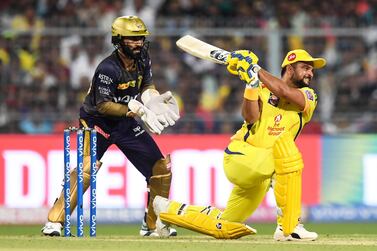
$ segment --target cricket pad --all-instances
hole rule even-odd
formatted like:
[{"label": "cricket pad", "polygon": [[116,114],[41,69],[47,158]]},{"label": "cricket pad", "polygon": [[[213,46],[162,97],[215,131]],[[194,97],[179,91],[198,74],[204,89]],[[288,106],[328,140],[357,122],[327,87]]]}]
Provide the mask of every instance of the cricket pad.
[{"label": "cricket pad", "polygon": [[256,230],[242,223],[226,221],[227,220],[215,219],[208,215],[195,211],[189,211],[182,215],[166,213],[160,213],[160,217],[161,221],[165,223],[174,225],[188,229],[197,232],[204,234],[209,235],[217,239],[237,239],[244,236],[254,234],[256,233]]},{"label": "cricket pad", "polygon": [[302,170],[304,166],[301,154],[298,149],[290,133],[286,132],[278,138],[274,146],[273,153],[274,151],[276,182],[274,188],[274,192],[278,208],[280,209],[280,223],[282,226],[284,235],[287,236],[291,234],[299,222],[299,220],[301,213],[301,202],[302,180]]},{"label": "cricket pad", "polygon": [[158,195],[165,198],[168,198],[171,184],[172,174],[170,168],[170,155],[167,155],[165,159],[161,159],[157,161],[154,165],[152,169],[152,176],[149,181],[149,186],[150,192],[149,196],[147,214],[146,221],[148,228],[154,230],[156,227],[156,223],[157,217],[154,211],[153,206],[153,202],[154,198]]},{"label": "cricket pad", "polygon": [[[55,202],[53,206],[49,211],[48,216],[48,221],[53,222],[60,222],[64,226],[64,191],[62,191],[59,197]],[[77,205],[77,169],[74,169],[70,174],[70,199],[71,215]],[[84,164],[83,168],[84,170],[83,174],[84,182],[84,187],[83,192],[84,194],[90,185],[90,156],[84,156]],[[100,161],[97,161],[97,173],[100,168],[102,164]]]}]

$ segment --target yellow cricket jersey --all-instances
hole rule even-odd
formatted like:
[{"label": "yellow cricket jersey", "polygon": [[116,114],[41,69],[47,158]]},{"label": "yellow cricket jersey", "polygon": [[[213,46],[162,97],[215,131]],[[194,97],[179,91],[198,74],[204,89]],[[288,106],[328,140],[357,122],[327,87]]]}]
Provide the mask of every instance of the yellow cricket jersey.
[{"label": "yellow cricket jersey", "polygon": [[242,128],[237,131],[235,135],[232,136],[232,140],[242,140],[256,147],[268,148],[272,147],[275,141],[280,134],[285,131],[289,130],[295,139],[298,136],[304,125],[310,121],[317,104],[317,96],[313,89],[306,87],[300,88],[304,95],[306,102],[304,111],[300,111],[296,105],[290,103],[286,100],[279,98],[274,95],[265,87],[260,87],[261,89],[259,95],[262,109],[259,120],[252,124],[244,122]]}]

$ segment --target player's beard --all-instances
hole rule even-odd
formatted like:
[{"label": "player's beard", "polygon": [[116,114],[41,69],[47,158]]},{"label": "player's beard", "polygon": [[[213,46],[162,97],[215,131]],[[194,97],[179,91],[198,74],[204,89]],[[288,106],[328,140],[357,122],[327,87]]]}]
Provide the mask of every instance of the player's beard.
[{"label": "player's beard", "polygon": [[122,51],[126,56],[131,58],[134,59],[139,60],[141,57],[141,53],[144,47],[144,43],[140,46],[130,46],[129,44],[125,43],[123,43],[122,46]]},{"label": "player's beard", "polygon": [[304,80],[305,77],[301,78],[302,79],[297,79],[296,76],[293,76],[292,81],[293,84],[298,88],[308,87],[310,84],[310,79],[311,81],[310,77],[308,82],[306,82]]},{"label": "player's beard", "polygon": [[309,86],[309,85],[304,82],[303,79],[302,80],[298,80],[294,81],[293,82],[296,87],[301,88]]},{"label": "player's beard", "polygon": [[139,46],[134,48],[133,47],[132,51],[135,56],[138,57],[140,56],[142,48],[144,47],[140,46]]}]

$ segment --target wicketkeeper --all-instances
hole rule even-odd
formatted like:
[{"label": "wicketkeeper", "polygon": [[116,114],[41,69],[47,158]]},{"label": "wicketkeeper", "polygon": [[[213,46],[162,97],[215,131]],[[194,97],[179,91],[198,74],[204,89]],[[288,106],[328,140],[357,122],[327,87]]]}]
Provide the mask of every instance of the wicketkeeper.
[{"label": "wicketkeeper", "polygon": [[262,201],[271,184],[272,175],[274,178],[274,191],[278,208],[278,224],[274,236],[274,240],[314,240],[319,236],[314,232],[307,231],[300,222],[301,206],[301,176],[304,165],[301,154],[295,143],[296,139],[304,127],[310,120],[317,104],[317,95],[309,86],[314,74],[314,69],[324,68],[326,61],[322,58],[314,58],[304,50],[295,50],[288,52],[282,63],[281,79],[275,77],[259,66],[257,56],[250,51],[240,50],[231,53],[227,60],[228,64],[227,68],[230,73],[238,76],[245,83],[245,88],[241,113],[245,121],[242,127],[232,136],[230,144],[226,147],[223,160],[225,175],[234,186],[224,212],[212,207],[192,206],[158,197],[154,199],[154,206],[156,213],[159,217],[157,221],[157,228],[160,235],[169,235],[168,226],[172,224],[186,228],[218,238],[237,238],[251,234],[256,234],[256,230],[244,224],[244,223],[256,209]]},{"label": "wicketkeeper", "polygon": [[[155,88],[152,78],[151,62],[148,51],[148,43],[145,38],[150,34],[142,20],[135,16],[123,16],[115,19],[112,25],[112,43],[115,48],[112,54],[103,60],[97,67],[86,97],[80,110],[80,126],[94,128],[97,132],[98,145],[97,150],[97,158],[100,160],[108,148],[113,144],[119,148],[145,178],[149,191],[149,199],[145,215],[139,235],[148,236],[156,236],[156,216],[154,212],[152,202],[155,196],[159,195],[168,198],[172,175],[169,166],[169,158],[164,157],[156,143],[144,128],[153,133],[160,134],[165,127],[173,126],[179,118],[179,109],[175,99],[170,91],[160,94]],[[43,234],[53,236],[60,236],[62,227],[64,223],[64,198],[62,193],[48,213],[48,221],[42,229]],[[90,158],[88,144],[85,144],[84,165],[84,191],[89,188]],[[77,202],[77,194],[76,169],[71,172],[71,212],[75,209]],[[139,117],[144,124],[143,128],[134,117]],[[169,235],[177,235],[175,229],[170,229]],[[98,160],[97,166],[99,170],[101,164]],[[90,140],[86,136],[85,140]]]}]

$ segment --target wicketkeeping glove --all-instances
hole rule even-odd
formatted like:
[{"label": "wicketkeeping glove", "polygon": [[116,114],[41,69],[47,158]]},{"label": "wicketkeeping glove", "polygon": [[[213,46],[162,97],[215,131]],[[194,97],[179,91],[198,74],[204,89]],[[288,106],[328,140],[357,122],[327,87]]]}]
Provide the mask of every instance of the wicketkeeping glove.
[{"label": "wicketkeeping glove", "polygon": [[162,125],[166,127],[174,125],[176,121],[180,118],[179,113],[179,108],[176,100],[170,91],[169,91],[157,96],[153,96],[145,105],[146,107],[156,114],[158,120]]},{"label": "wicketkeeping glove", "polygon": [[248,62],[244,61],[239,61],[237,65],[237,70],[239,78],[247,85],[245,86],[251,88],[255,88],[259,87],[259,83],[260,83],[258,75],[258,71],[262,68],[258,65],[256,64],[249,64]]},{"label": "wicketkeeping glove", "polygon": [[131,116],[136,115],[141,119],[149,130],[153,133],[157,134],[161,134],[161,133],[164,128],[164,127],[158,119],[156,114],[141,103],[138,101],[134,99],[133,99],[128,103],[128,107],[130,111],[127,114],[127,116]]},{"label": "wicketkeeping glove", "polygon": [[234,51],[229,54],[227,60],[228,66],[227,64],[227,69],[230,73],[234,75],[238,75],[237,66],[238,62],[241,61],[245,61],[251,64],[257,64],[259,60],[259,58],[252,52],[248,50],[236,50],[238,51]]}]

